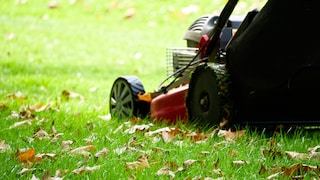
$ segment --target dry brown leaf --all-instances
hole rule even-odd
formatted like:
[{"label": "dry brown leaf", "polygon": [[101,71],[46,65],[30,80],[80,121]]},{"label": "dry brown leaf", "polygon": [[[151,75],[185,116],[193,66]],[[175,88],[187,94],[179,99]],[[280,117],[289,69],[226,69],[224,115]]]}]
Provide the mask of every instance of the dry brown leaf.
[{"label": "dry brown leaf", "polygon": [[236,161],[232,161],[232,165],[235,166],[240,166],[248,164],[251,164],[247,161],[241,160],[234,160]]},{"label": "dry brown leaf", "polygon": [[295,164],[291,165],[288,169],[287,167],[282,167],[282,170],[284,174],[284,176],[289,177],[294,176],[292,175],[297,175],[301,174],[302,166],[301,164]]},{"label": "dry brown leaf", "polygon": [[108,155],[109,151],[107,148],[103,148],[102,150],[98,151],[95,155],[96,159],[97,158]]},{"label": "dry brown leaf", "polygon": [[231,150],[228,151],[228,155],[232,156],[230,157],[235,157],[239,155],[240,154],[239,151],[231,149]]},{"label": "dry brown leaf", "polygon": [[145,168],[149,168],[150,167],[148,161],[148,157],[146,156],[140,156],[137,161],[131,162],[127,162],[126,165],[126,169],[129,170],[140,170]]},{"label": "dry brown leaf", "polygon": [[106,114],[108,115],[101,115],[97,117],[105,121],[110,121],[112,119],[111,114]]},{"label": "dry brown leaf", "polygon": [[198,160],[190,159],[183,162],[184,169],[185,168],[190,166],[194,163],[199,161]]},{"label": "dry brown leaf", "polygon": [[0,111],[8,109],[8,105],[6,103],[2,102],[0,102]]},{"label": "dry brown leaf", "polygon": [[84,96],[81,95],[75,92],[64,90],[62,92],[63,97],[67,98],[68,99],[81,99],[79,100],[83,101],[85,100]]},{"label": "dry brown leaf", "polygon": [[240,137],[244,136],[245,132],[245,130],[235,131],[234,132],[230,130],[224,130],[220,129],[218,132],[218,137],[224,137],[229,140],[234,140]]},{"label": "dry brown leaf", "polygon": [[188,134],[186,135],[191,138],[189,139],[193,142],[205,142],[209,139],[210,135],[209,134],[205,134],[201,132],[202,133],[194,133]]},{"label": "dry brown leaf", "polygon": [[287,151],[285,152],[288,157],[292,159],[301,160],[306,160],[310,158],[309,155],[310,154],[300,153],[291,151]]},{"label": "dry brown leaf", "polygon": [[163,131],[170,131],[172,130],[168,127],[166,127],[164,128],[158,129],[154,131],[150,131],[145,133],[146,136],[152,136],[156,134],[162,134]]},{"label": "dry brown leaf", "polygon": [[135,125],[130,128],[126,130],[125,129],[125,133],[132,134],[136,132],[137,131],[148,131],[150,127],[150,125],[146,125],[144,124],[142,125]]},{"label": "dry brown leaf", "polygon": [[310,157],[311,158],[315,160],[320,160],[320,152],[317,151],[320,149],[320,145],[318,145],[312,148],[309,148],[308,151],[308,153]]},{"label": "dry brown leaf", "polygon": [[174,136],[170,136],[170,135],[167,131],[163,131],[162,134],[162,138],[164,141],[165,142],[171,142],[174,138]]},{"label": "dry brown leaf", "polygon": [[19,172],[16,174],[21,175],[37,170],[36,169],[36,168],[24,168]]},{"label": "dry brown leaf", "polygon": [[131,7],[127,9],[124,16],[126,19],[129,19],[133,17],[136,13],[136,11],[134,7]]},{"label": "dry brown leaf", "polygon": [[51,102],[47,103],[49,104],[41,104],[33,105],[26,108],[28,109],[26,110],[39,112],[47,110],[55,103]]},{"label": "dry brown leaf", "polygon": [[51,9],[54,9],[58,7],[58,3],[56,1],[52,1],[48,3],[48,7]]},{"label": "dry brown leaf", "polygon": [[228,131],[226,133],[225,138],[228,139],[236,139],[242,136],[244,136],[245,132],[245,130],[242,130],[238,131],[234,131],[236,132]]},{"label": "dry brown leaf", "polygon": [[70,153],[76,153],[82,151],[88,151],[95,150],[94,146],[92,145],[86,145],[88,146],[84,146],[76,148],[70,151]]},{"label": "dry brown leaf", "polygon": [[171,142],[176,136],[179,132],[179,129],[177,128],[172,128],[174,129],[170,129],[170,131],[162,131],[162,137],[165,143],[166,142]]},{"label": "dry brown leaf", "polygon": [[8,151],[11,151],[12,150],[10,145],[5,143],[5,140],[1,140],[0,143],[0,153]]},{"label": "dry brown leaf", "polygon": [[210,152],[208,151],[203,151],[199,152],[200,155],[204,155],[205,156],[210,154]]},{"label": "dry brown leaf", "polygon": [[170,177],[170,179],[174,179],[175,175],[175,173],[169,169],[169,166],[168,168],[167,163],[163,168],[159,169],[156,174],[159,176],[160,175],[169,175]]},{"label": "dry brown leaf", "polygon": [[17,100],[16,99],[20,100],[24,100],[28,98],[27,97],[23,95],[19,90],[18,92],[14,93],[9,93],[7,96],[7,98],[13,99]]},{"label": "dry brown leaf", "polygon": [[35,119],[36,117],[36,115],[31,112],[32,111],[27,110],[25,106],[23,105],[20,106],[19,118],[22,119]]},{"label": "dry brown leaf", "polygon": [[37,163],[39,163],[43,161],[45,159],[55,159],[55,158],[57,155],[53,153],[43,153],[41,154],[37,154],[34,156],[34,160],[33,161]]},{"label": "dry brown leaf", "polygon": [[55,175],[53,176],[58,177],[65,176],[69,170],[64,170],[58,169],[55,171]]},{"label": "dry brown leaf", "polygon": [[113,132],[115,134],[122,130],[126,125],[128,128],[131,123],[127,121],[127,122],[122,123],[121,125],[116,128]]},{"label": "dry brown leaf", "polygon": [[169,154],[170,152],[171,151],[160,147],[152,147],[152,151],[156,153],[164,153]]},{"label": "dry brown leaf", "polygon": [[37,131],[33,136],[34,139],[42,140],[43,139],[49,139],[50,137],[48,133],[43,129],[41,129]]},{"label": "dry brown leaf", "polygon": [[276,173],[275,173],[267,177],[266,179],[269,180],[279,179],[279,176],[283,174],[283,172],[278,172]]},{"label": "dry brown leaf", "polygon": [[220,161],[220,159],[217,159],[213,164],[213,169],[217,169]]},{"label": "dry brown leaf", "polygon": [[32,120],[30,119],[26,119],[28,120],[20,121],[15,123],[11,126],[8,128],[10,129],[22,126],[31,126],[32,124]]},{"label": "dry brown leaf", "polygon": [[98,166],[88,167],[83,167],[73,170],[72,173],[76,174],[80,174],[80,175],[84,173],[88,173],[86,172],[90,173],[94,171],[95,170],[101,169],[100,168],[99,164]]}]

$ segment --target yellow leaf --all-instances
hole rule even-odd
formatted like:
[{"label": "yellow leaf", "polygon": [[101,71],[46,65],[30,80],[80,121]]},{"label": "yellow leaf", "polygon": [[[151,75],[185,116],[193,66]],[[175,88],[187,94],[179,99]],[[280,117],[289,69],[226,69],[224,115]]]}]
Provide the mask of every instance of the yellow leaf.
[{"label": "yellow leaf", "polygon": [[21,162],[32,161],[34,157],[35,153],[35,150],[32,148],[30,148],[30,149],[23,153],[18,155],[18,159],[20,163]]}]

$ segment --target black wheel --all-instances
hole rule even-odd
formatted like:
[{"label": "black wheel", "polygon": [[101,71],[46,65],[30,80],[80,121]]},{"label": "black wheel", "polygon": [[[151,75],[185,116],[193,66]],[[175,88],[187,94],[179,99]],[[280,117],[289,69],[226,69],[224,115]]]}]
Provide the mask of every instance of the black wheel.
[{"label": "black wheel", "polygon": [[189,85],[186,102],[188,114],[189,121],[197,125],[204,126],[211,126],[218,125],[220,121],[221,112],[220,114],[221,107],[220,109],[220,98],[219,94],[217,77],[215,71],[206,65],[201,65],[196,68],[192,74]]},{"label": "black wheel", "polygon": [[143,86],[140,80],[135,76],[124,76],[117,78],[113,84],[110,94],[109,104],[110,112],[112,117],[123,118],[137,116],[144,116],[148,113],[148,108],[146,102],[142,102],[138,100],[137,94],[140,93],[145,93],[145,91]]},{"label": "black wheel", "polygon": [[[231,83],[228,71],[224,64],[211,63],[209,64],[201,65],[196,68],[192,74],[190,79],[186,102],[188,113],[189,122],[205,127],[215,126],[219,125],[221,127],[227,127],[233,123],[234,109],[234,104],[232,98],[230,86],[231,88]],[[221,120],[223,122],[220,124]]]}]

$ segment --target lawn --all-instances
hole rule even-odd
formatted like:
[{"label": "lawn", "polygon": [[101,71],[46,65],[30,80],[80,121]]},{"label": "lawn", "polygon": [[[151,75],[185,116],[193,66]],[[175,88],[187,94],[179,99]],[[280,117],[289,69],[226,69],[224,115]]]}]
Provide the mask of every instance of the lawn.
[{"label": "lawn", "polygon": [[[232,132],[214,128],[203,130],[185,123],[170,125],[137,118],[123,119],[110,119],[108,105],[110,89],[115,79],[122,75],[135,75],[139,77],[147,91],[152,92],[166,76],[166,47],[185,47],[186,43],[183,39],[184,32],[193,21],[204,14],[220,12],[226,1],[221,0],[215,1],[204,0],[186,1],[145,1],[61,0],[53,1],[31,0],[0,0],[0,39],[0,136],[0,179],[206,179],[266,179],[319,178],[320,144],[320,134],[316,131],[297,130],[269,132],[257,131],[247,128]],[[262,7],[262,2],[250,0],[240,2],[234,14],[242,14],[249,10]]]}]

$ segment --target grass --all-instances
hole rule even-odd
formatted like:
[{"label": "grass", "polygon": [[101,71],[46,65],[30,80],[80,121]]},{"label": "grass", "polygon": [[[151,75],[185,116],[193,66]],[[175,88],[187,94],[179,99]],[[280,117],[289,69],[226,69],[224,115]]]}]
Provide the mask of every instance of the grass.
[{"label": "grass", "polygon": [[[307,152],[309,148],[319,145],[319,133],[299,131],[288,133],[282,132],[270,135],[246,129],[246,135],[235,140],[231,141],[212,133],[213,129],[207,130],[203,133],[211,135],[202,144],[186,137],[182,131],[201,133],[197,128],[184,124],[177,124],[169,127],[178,127],[180,131],[171,142],[166,142],[161,135],[147,136],[145,131],[129,134],[124,132],[131,127],[122,123],[134,120],[102,120],[108,113],[108,99],[110,89],[114,80],[120,75],[136,75],[141,79],[147,91],[152,91],[166,76],[165,52],[167,47],[185,47],[185,43],[182,39],[184,32],[195,19],[204,14],[217,13],[222,9],[225,1],[178,1],[172,2],[167,0],[150,2],[142,1],[100,1],[80,0],[73,4],[68,1],[58,1],[57,8],[49,8],[47,1],[2,1],[0,8],[0,36],[2,40],[0,44],[0,157],[1,164],[0,173],[1,179],[30,179],[33,175],[38,178],[46,177],[46,172],[52,176],[60,170],[69,170],[58,175],[67,179],[170,179],[170,175],[155,175],[166,164],[170,164],[169,170],[175,171],[175,179],[189,179],[197,177],[201,180],[205,177],[232,179],[264,179],[272,173],[259,173],[260,167],[288,167],[295,163],[303,163],[315,166],[318,165],[318,159],[303,160],[291,159],[285,155],[285,151]],[[55,158],[41,158],[42,162],[27,161],[19,162],[20,155],[16,153],[19,149],[32,149],[38,154],[50,153],[55,154]],[[141,155],[148,155],[149,168],[138,168],[138,170],[128,170],[127,163],[136,162]],[[262,156],[261,148],[269,149],[272,141],[278,142],[272,151],[281,152],[280,156],[274,157]],[[252,0],[239,3],[240,10],[234,12],[240,14],[262,4],[254,4]],[[78,98],[68,99],[61,94],[64,90],[77,93],[85,98],[84,102]],[[199,7],[198,11],[187,15],[181,13],[182,9],[194,3]],[[78,155],[70,155],[70,150],[88,145],[92,145],[94,149],[83,151]],[[71,172],[77,168],[99,166],[100,169],[79,174]],[[29,109],[32,105],[50,105],[49,109],[39,112]],[[30,125],[10,128],[14,123],[30,119]],[[108,155],[94,159],[95,154],[104,148],[108,148]],[[152,131],[168,126],[163,123],[156,123],[148,129]],[[61,147],[61,143],[70,139],[73,143],[68,150]],[[236,160],[248,161],[248,164],[238,166],[231,163]],[[128,9],[135,9],[134,17],[125,18]],[[197,161],[187,168],[182,164],[191,159]],[[42,129],[50,135],[42,137],[35,135]],[[308,171],[305,178],[320,177]],[[149,124],[148,119],[143,119],[137,124]],[[19,174],[25,167],[31,171]],[[16,111],[21,117],[13,116]],[[278,178],[289,179],[289,177],[280,176]],[[116,131],[122,124],[123,129]],[[28,117],[22,113],[31,113]],[[127,147],[123,153],[121,147]],[[184,169],[179,171],[179,167]],[[220,170],[221,174],[215,170]]]}]

